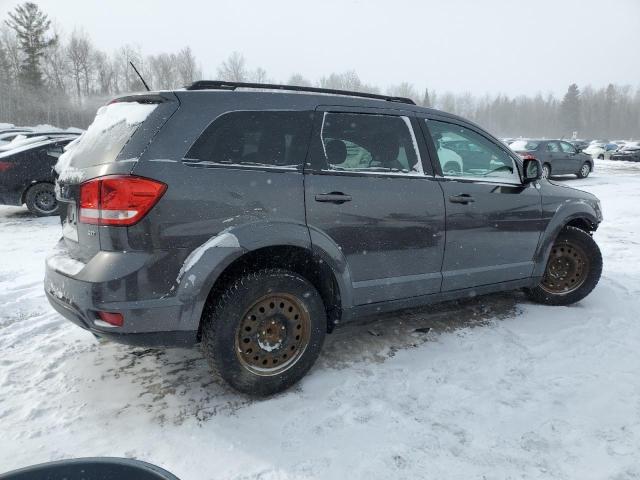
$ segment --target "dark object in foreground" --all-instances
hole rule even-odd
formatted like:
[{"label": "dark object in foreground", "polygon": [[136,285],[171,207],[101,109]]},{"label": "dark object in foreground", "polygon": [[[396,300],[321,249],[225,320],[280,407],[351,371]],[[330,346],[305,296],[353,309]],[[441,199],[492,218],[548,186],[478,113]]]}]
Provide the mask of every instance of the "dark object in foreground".
[{"label": "dark object in foreground", "polygon": [[176,476],[165,470],[152,464],[132,459],[103,457],[63,460],[35,465],[5,473],[0,475],[0,480],[137,480],[179,480]]},{"label": "dark object in foreground", "polygon": [[367,98],[296,89],[296,93],[264,89],[246,91],[247,85],[204,82],[191,89],[126,96],[103,108],[87,133],[69,152],[74,175],[61,175],[60,191],[63,238],[46,265],[45,293],[56,310],[73,322],[99,336],[134,345],[160,346],[201,344],[214,370],[239,392],[267,396],[292,386],[311,368],[320,351],[326,332],[356,317],[525,287],[533,299],[548,304],[570,304],[588,295],[599,279],[603,259],[591,235],[603,218],[596,196],[541,179],[543,168],[537,158],[521,158],[480,127],[460,117],[385,97]]}]

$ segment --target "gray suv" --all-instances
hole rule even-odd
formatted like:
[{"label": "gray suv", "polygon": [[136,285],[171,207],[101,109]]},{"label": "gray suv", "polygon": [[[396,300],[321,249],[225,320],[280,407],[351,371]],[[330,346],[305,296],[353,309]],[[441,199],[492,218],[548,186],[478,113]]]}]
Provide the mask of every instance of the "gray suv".
[{"label": "gray suv", "polygon": [[479,126],[455,115],[416,106],[409,99],[302,87],[202,81],[184,89],[122,97],[101,108],[87,132],[60,157],[58,187],[63,237],[46,262],[45,290],[50,302],[61,315],[98,336],[133,345],[159,346],[200,344],[215,371],[238,391],[254,395],[269,395],[293,385],[312,367],[326,336],[336,325],[357,317],[522,287],[534,301],[555,305],[567,305],[585,297],[597,285],[603,265],[600,252],[591,235],[602,219],[599,200],[593,195],[541,179],[542,168],[538,159],[523,160]]}]

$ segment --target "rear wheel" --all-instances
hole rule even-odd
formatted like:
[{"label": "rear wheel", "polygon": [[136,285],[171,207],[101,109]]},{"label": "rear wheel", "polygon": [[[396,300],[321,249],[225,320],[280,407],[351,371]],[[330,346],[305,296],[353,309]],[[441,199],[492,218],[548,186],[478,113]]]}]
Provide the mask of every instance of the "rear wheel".
[{"label": "rear wheel", "polygon": [[551,174],[551,168],[549,164],[545,163],[542,167],[542,178],[549,178]]},{"label": "rear wheel", "polygon": [[604,160],[605,159],[604,154],[599,154],[597,158],[600,160]]},{"label": "rear wheel", "polygon": [[589,175],[591,171],[591,167],[589,163],[585,162],[581,167],[578,173],[577,174],[578,178],[585,178]]},{"label": "rear wheel", "polygon": [[30,187],[25,196],[25,203],[30,212],[38,216],[43,216],[56,215],[58,212],[58,203],[56,199],[54,187],[52,184],[46,183],[39,183]]},{"label": "rear wheel", "polygon": [[582,230],[568,226],[560,233],[554,244],[541,282],[534,288],[525,290],[530,298],[537,302],[549,305],[566,305],[574,303],[586,297],[595,287],[600,279],[602,268],[602,257],[599,247],[590,235]]},{"label": "rear wheel", "polygon": [[204,319],[202,344],[205,355],[214,371],[236,390],[249,395],[262,396],[274,394],[289,388],[304,376],[318,357],[326,333],[326,314],[321,297],[309,281],[295,273],[279,269],[270,269],[244,275],[236,280],[221,297],[215,307]]}]

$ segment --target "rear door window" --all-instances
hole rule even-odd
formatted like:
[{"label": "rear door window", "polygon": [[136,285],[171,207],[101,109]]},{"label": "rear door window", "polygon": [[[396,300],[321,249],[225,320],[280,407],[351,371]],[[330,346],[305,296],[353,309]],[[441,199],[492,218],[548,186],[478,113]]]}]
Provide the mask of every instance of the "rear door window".
[{"label": "rear door window", "polygon": [[558,153],[561,151],[560,147],[557,142],[548,142],[546,148],[547,151],[550,152],[554,153]]},{"label": "rear door window", "polygon": [[409,118],[404,116],[352,113],[335,113],[325,112],[320,133],[322,147],[319,158],[314,158],[314,164],[321,170],[370,173],[395,173],[411,175],[422,175],[423,171],[415,137]]},{"label": "rear door window", "polygon": [[233,166],[247,166],[289,168],[296,168],[302,165],[306,157],[314,113],[307,111],[237,111],[222,115],[210,124],[191,147],[185,157],[189,162],[210,163]]}]

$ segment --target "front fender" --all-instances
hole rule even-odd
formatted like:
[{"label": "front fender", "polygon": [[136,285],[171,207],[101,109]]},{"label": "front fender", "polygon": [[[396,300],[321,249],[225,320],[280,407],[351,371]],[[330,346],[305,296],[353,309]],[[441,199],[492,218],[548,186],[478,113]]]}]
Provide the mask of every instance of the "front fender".
[{"label": "front fender", "polygon": [[601,218],[594,205],[592,200],[585,198],[578,198],[568,199],[565,197],[561,201],[555,202],[546,200],[543,204],[543,213],[544,217],[549,219],[543,232],[534,258],[535,264],[533,275],[535,277],[541,277],[544,273],[552,247],[558,235],[567,224],[576,219],[583,219],[596,227],[600,222]]}]

